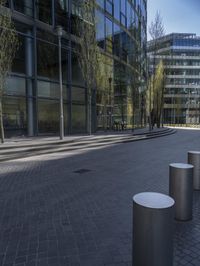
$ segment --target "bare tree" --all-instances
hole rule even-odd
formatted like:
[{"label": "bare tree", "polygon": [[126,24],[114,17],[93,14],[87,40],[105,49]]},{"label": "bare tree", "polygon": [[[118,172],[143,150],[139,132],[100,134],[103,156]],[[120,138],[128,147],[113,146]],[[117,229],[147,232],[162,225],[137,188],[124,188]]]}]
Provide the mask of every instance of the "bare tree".
[{"label": "bare tree", "polygon": [[165,33],[164,25],[163,24],[162,18],[159,11],[157,11],[154,19],[151,23],[148,29],[152,40],[155,41],[159,38],[163,36]]},{"label": "bare tree", "polygon": [[[160,103],[163,103],[163,94],[158,92],[157,88],[155,88],[157,80],[156,79],[156,69],[157,67],[160,63],[160,61],[156,60],[156,56],[159,48],[159,38],[163,37],[165,33],[164,27],[160,13],[157,10],[155,17],[155,18],[151,23],[148,30],[151,37],[151,44],[150,42],[151,52],[150,54],[151,58],[150,63],[152,68],[151,70],[152,76],[150,88],[154,91],[154,95],[156,91],[157,96],[153,98],[153,110],[150,105],[150,109],[151,107],[150,113],[154,114],[156,118],[157,126],[160,127],[160,107],[159,109]],[[161,62],[163,71],[162,69],[163,73],[164,73],[163,61],[162,64]],[[154,117],[150,117],[150,122],[151,120]],[[161,89],[164,90],[164,88]],[[158,72],[157,75],[158,77]],[[162,81],[163,83],[163,78]]]},{"label": "bare tree", "polygon": [[19,45],[18,37],[17,36],[14,25],[12,21],[11,11],[7,8],[5,6],[6,0],[0,0],[0,126],[1,142],[4,143],[4,134],[3,115],[2,100],[4,91],[6,84],[6,80],[8,75],[16,52]]},{"label": "bare tree", "polygon": [[90,135],[92,130],[91,126],[92,114],[91,115],[92,109],[92,96],[97,84],[97,77],[99,66],[99,61],[100,53],[98,45],[96,38],[96,32],[95,9],[95,0],[85,0],[83,1],[77,1],[77,5],[78,4],[81,11],[79,18],[78,15],[75,22],[77,34],[79,38],[79,46],[80,48],[78,57],[81,70],[85,83],[87,90],[87,130]]},{"label": "bare tree", "polygon": [[155,116],[157,127],[160,127],[161,118],[163,107],[164,102],[163,99],[164,89],[165,81],[164,68],[163,61],[161,60],[158,65],[156,71],[154,81],[155,79],[154,88],[154,99],[153,97],[154,106]]},{"label": "bare tree", "polygon": [[[155,123],[157,124],[157,127],[160,127],[161,117],[163,115],[164,97],[165,78],[164,65],[162,60],[161,60],[158,65],[156,69],[156,71],[154,75],[152,75],[148,81],[148,88],[146,92],[146,102],[147,110],[150,110],[150,106],[153,101],[153,107],[151,110],[149,115],[151,120],[150,121],[152,125]],[[153,88],[153,84],[154,82],[154,86]]]}]

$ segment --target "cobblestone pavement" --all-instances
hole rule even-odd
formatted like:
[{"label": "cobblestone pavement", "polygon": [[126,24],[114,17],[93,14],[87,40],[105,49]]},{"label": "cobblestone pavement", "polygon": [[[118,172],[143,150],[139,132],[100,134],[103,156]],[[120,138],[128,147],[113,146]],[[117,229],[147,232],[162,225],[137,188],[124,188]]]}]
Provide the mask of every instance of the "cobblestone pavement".
[{"label": "cobblestone pavement", "polygon": [[[200,131],[186,130],[178,130],[177,134],[161,138],[137,142],[115,145],[104,149],[79,151],[58,155],[41,156],[1,163],[0,170],[0,265],[5,266],[82,266],[131,266],[132,205],[132,195],[142,191],[155,191],[168,194],[168,164],[174,162],[186,162],[187,150],[200,150]],[[194,217],[192,221],[186,222],[175,222],[174,253],[174,266],[191,265],[200,266],[200,192],[194,192]]]}]

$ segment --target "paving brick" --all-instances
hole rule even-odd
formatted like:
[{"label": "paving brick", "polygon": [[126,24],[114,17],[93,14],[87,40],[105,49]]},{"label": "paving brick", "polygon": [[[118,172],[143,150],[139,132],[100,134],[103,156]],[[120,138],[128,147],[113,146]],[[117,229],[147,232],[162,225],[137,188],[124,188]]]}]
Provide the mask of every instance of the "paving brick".
[{"label": "paving brick", "polygon": [[[186,162],[187,150],[200,150],[199,131],[178,130],[177,134],[162,138],[125,144],[119,144],[111,147],[90,151],[86,149],[80,153],[78,151],[59,155],[48,155],[1,163],[0,176],[0,265],[24,266],[80,266],[84,265],[89,266],[131,266],[132,212],[132,195],[142,191],[157,191],[163,193],[168,193],[168,164],[174,162]],[[175,222],[174,249],[174,266],[191,265],[200,266],[200,217],[199,208],[200,202],[199,191],[194,191],[193,220],[186,222]],[[80,174],[74,172],[79,169],[88,169],[89,171]]]}]

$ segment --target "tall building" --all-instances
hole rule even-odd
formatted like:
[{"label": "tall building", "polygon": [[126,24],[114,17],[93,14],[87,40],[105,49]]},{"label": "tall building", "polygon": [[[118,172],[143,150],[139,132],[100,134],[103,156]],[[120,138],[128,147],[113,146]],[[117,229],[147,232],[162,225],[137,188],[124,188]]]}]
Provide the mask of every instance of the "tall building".
[{"label": "tall building", "polygon": [[195,34],[189,33],[190,34],[180,33],[172,33],[154,41],[148,41],[148,54],[150,61],[150,66],[153,67],[154,63],[158,63],[160,59],[163,60],[165,67],[165,72],[166,78],[164,92],[164,122],[170,124],[198,124],[200,120],[200,37]]},{"label": "tall building", "polygon": [[[7,5],[11,10],[20,41],[20,47],[14,60],[11,73],[8,79],[3,98],[3,118],[6,136],[19,135],[58,134],[59,130],[59,71],[58,38],[56,31],[56,26],[62,26],[63,30],[62,41],[62,61],[64,120],[64,134],[83,133],[87,131],[87,89],[80,70],[76,48],[77,44],[76,31],[74,27],[74,19],[80,15],[80,8],[79,1],[73,0],[8,0]],[[92,103],[92,130],[111,129],[116,122],[124,121],[128,127],[141,125],[144,120],[144,113],[143,84],[146,73],[146,0],[97,0],[95,13],[97,24],[96,36],[102,57],[102,70],[105,74],[103,80],[93,96]]]}]

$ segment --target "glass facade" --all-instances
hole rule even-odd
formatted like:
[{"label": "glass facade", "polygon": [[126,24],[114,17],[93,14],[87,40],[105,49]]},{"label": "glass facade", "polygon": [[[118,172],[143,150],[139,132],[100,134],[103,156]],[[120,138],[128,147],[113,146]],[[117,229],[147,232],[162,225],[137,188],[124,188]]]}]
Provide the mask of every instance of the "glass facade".
[{"label": "glass facade", "polygon": [[[59,134],[59,69],[58,46],[58,37],[55,30],[56,26],[62,26],[64,33],[62,39],[62,54],[63,94],[65,134],[86,132],[87,124],[87,89],[81,71],[76,50],[78,43],[76,43],[74,23],[75,18],[80,15],[79,1],[69,0],[10,0],[9,5],[20,41],[20,47],[13,62],[12,70],[7,81],[7,85],[4,92],[3,105],[3,117],[6,136],[18,135]],[[127,127],[140,127],[144,122],[141,102],[143,87],[143,83],[138,81],[144,80],[146,69],[146,0],[97,0],[96,5],[96,38],[101,51],[101,74],[97,79],[97,87],[92,99],[92,117],[93,131],[99,130],[116,129],[116,124],[125,123]]]},{"label": "glass facade", "polygon": [[168,124],[199,124],[200,120],[200,49],[200,37],[193,34],[176,33],[178,34],[173,34],[167,35],[158,40],[158,49],[155,55],[154,50],[154,44],[151,40],[148,44],[148,50],[150,61],[154,59],[157,63],[161,59],[163,60],[165,67],[165,77],[166,75],[164,94],[164,122]]}]

